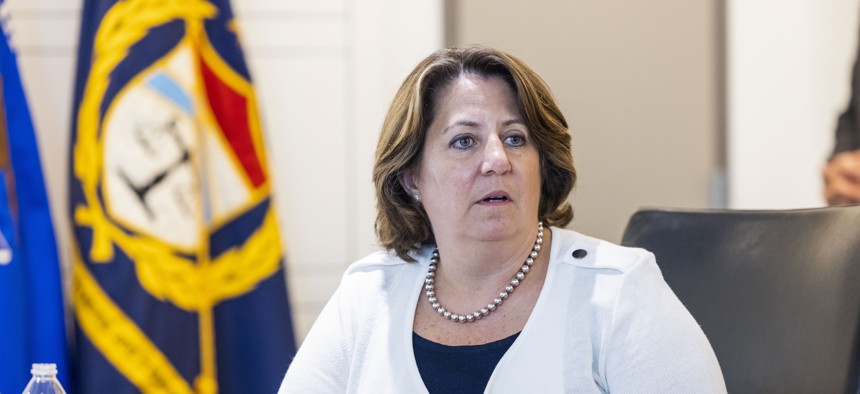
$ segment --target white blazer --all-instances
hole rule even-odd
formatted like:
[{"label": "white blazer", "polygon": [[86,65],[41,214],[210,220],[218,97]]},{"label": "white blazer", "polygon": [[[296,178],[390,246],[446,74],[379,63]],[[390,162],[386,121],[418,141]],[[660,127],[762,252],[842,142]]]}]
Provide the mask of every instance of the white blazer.
[{"label": "white blazer", "polygon": [[[487,385],[485,393],[725,393],[726,389],[717,360],[703,332],[663,279],[652,253],[640,249],[623,247],[560,228],[552,228],[553,236],[549,266],[544,286],[531,315],[521,333],[497,365]],[[377,251],[348,267],[339,287],[318,318],[286,374],[279,393],[426,393],[413,353],[412,332],[414,314],[427,269],[431,248],[427,247],[415,254],[418,263],[406,263],[391,253]]]}]

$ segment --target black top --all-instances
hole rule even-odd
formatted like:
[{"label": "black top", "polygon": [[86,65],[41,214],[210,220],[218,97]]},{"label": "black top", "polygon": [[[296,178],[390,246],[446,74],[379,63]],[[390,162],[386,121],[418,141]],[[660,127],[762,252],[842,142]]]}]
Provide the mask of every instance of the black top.
[{"label": "black top", "polygon": [[490,378],[497,364],[516,339],[519,333],[500,340],[481,345],[455,346],[442,345],[423,338],[413,332],[413,349],[418,369],[425,385],[430,393],[483,393]]}]

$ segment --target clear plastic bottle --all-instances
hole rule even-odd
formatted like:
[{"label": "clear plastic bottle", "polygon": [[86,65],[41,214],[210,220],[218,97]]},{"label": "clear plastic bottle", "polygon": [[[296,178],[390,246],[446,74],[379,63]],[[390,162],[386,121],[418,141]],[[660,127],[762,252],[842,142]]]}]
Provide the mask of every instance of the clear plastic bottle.
[{"label": "clear plastic bottle", "polygon": [[57,369],[56,364],[47,364],[33,363],[31,371],[32,377],[23,392],[23,394],[66,394],[65,391],[56,377],[57,373]]}]

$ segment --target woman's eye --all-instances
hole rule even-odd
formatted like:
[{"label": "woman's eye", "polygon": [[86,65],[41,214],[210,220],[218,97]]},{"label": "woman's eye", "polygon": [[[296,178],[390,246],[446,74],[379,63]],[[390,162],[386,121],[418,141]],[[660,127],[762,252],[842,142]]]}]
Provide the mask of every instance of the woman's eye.
[{"label": "woman's eye", "polygon": [[525,145],[526,141],[524,136],[520,135],[513,135],[506,138],[507,139],[507,143],[512,146],[521,146]]},{"label": "woman's eye", "polygon": [[474,141],[472,137],[466,136],[462,136],[453,140],[451,146],[457,149],[466,149],[470,147],[474,144]]}]

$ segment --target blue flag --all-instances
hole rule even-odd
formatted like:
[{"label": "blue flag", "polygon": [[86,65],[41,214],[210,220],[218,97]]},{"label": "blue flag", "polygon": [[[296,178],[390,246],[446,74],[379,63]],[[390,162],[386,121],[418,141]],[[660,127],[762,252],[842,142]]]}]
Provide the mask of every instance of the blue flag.
[{"label": "blue flag", "polygon": [[18,71],[16,59],[4,31],[0,30],[0,84],[3,88],[0,103],[0,206],[0,391],[0,393],[19,393],[24,389],[31,375],[31,363],[57,363],[59,377],[64,386],[69,387],[67,363],[65,322],[60,269],[49,206],[44,185],[36,138]]},{"label": "blue flag", "polygon": [[276,391],[295,350],[277,222],[271,201],[271,184],[255,95],[236,35],[235,22],[228,0],[84,0],[74,107],[69,188],[75,250],[72,254],[77,347],[77,386],[82,393],[263,393]]}]

